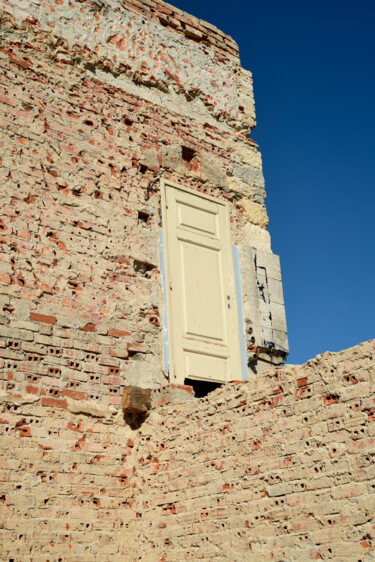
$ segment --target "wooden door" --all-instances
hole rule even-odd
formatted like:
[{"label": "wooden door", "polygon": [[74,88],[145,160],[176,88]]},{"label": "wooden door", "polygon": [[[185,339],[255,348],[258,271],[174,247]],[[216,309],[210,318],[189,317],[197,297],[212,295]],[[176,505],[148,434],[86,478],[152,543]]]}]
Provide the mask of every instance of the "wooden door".
[{"label": "wooden door", "polygon": [[223,202],[195,191],[167,182],[162,182],[162,201],[166,270],[170,375],[170,381],[183,384],[185,378],[222,382],[241,378],[241,367],[237,307],[232,257],[228,206]]}]

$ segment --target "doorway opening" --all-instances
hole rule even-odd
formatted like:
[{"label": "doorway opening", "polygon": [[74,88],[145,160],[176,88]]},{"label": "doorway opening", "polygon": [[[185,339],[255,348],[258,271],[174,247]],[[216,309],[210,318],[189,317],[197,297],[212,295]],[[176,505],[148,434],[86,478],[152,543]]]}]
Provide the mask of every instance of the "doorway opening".
[{"label": "doorway opening", "polygon": [[223,385],[220,383],[198,380],[186,378],[184,384],[187,385],[192,386],[194,391],[195,397],[199,398],[207,396],[210,393]]}]

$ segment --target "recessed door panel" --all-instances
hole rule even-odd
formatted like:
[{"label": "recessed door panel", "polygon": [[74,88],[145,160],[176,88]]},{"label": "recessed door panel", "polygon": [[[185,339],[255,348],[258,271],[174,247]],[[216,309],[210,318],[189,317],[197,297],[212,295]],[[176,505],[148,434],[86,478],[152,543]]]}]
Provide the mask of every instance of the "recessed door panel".
[{"label": "recessed door panel", "polygon": [[241,371],[237,309],[231,247],[228,207],[224,202],[168,182],[162,182],[163,225],[165,236],[165,247],[167,290],[170,373],[172,382],[184,383],[185,378],[223,382],[241,377]]},{"label": "recessed door panel", "polygon": [[195,353],[191,353],[187,352],[185,355],[185,360],[186,378],[213,381],[224,381],[228,380],[228,359]]},{"label": "recessed door panel", "polygon": [[183,288],[182,294],[184,335],[187,336],[191,335],[224,341],[225,337],[225,330],[223,310],[221,253],[217,250],[191,243],[179,242],[180,249],[181,269]]},{"label": "recessed door panel", "polygon": [[195,207],[178,202],[177,206],[179,222],[178,226],[189,228],[208,235],[217,236],[217,216],[216,209],[209,210],[199,209]]}]

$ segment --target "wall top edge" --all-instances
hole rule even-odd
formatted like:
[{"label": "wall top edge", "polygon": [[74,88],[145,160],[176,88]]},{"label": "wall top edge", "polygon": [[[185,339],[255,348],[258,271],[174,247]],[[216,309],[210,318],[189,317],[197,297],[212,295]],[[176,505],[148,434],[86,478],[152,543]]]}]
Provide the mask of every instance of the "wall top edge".
[{"label": "wall top edge", "polygon": [[241,68],[237,46],[232,39],[209,24],[178,10],[163,2],[152,0],[110,0],[106,2],[87,0],[8,0],[3,2],[3,15],[0,33],[3,37],[8,32],[4,23],[4,14],[13,18],[13,27],[25,29],[28,43],[36,42],[39,47],[53,44],[55,62],[80,65],[95,74],[96,70],[110,74],[111,83],[115,78],[119,83],[125,77],[136,85],[141,85],[152,91],[175,97],[176,101],[189,104],[193,112],[206,114],[236,130],[249,133],[255,125],[255,117],[251,74]]}]

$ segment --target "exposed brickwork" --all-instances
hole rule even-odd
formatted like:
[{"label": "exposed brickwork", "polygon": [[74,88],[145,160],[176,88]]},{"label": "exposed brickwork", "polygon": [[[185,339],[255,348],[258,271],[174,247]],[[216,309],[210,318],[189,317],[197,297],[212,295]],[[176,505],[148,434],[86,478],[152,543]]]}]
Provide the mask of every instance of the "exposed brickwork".
[{"label": "exposed brickwork", "polygon": [[[169,385],[161,366],[161,306],[157,229],[161,226],[160,177],[229,201],[233,241],[239,246],[243,269],[244,305],[248,357],[252,371],[283,360],[288,350],[279,262],[271,251],[260,152],[248,136],[255,123],[251,73],[242,70],[235,42],[219,30],[158,0],[54,1],[6,0],[0,20],[0,317],[0,560],[15,561],[212,560],[370,560],[374,554],[374,341],[338,354],[326,354],[302,367],[273,368],[243,384],[235,380],[204,399],[196,399],[190,386]],[[151,403],[147,392],[133,393],[146,396],[141,410],[130,398],[121,411],[121,398],[125,386],[153,387]]]},{"label": "exposed brickwork", "polygon": [[41,408],[39,397],[29,394],[18,400],[5,393],[1,394],[1,457],[0,510],[3,529],[0,533],[0,559],[17,561],[134,560],[267,560],[286,561],[311,559],[365,561],[373,559],[375,552],[374,508],[375,504],[375,375],[374,360],[375,340],[336,354],[326,353],[304,365],[270,369],[246,383],[231,383],[202,399],[195,399],[181,388],[154,390],[154,410],[141,428],[133,431],[125,425],[120,413],[90,404],[83,413],[86,403],[67,399],[68,410],[61,408],[49,397],[49,408]]},{"label": "exposed brickwork", "polygon": [[[222,73],[229,63],[216,58],[224,48],[233,62],[231,94],[238,113],[214,114],[205,101],[204,107],[186,101],[185,88],[177,87],[175,106],[160,101],[163,88],[159,62],[155,61],[156,82],[152,87],[132,69],[131,82],[124,82],[115,68],[104,65],[104,53],[88,63],[73,39],[89,27],[72,17],[65,29],[68,39],[61,38],[60,2],[36,7],[37,3],[5,2],[0,29],[0,171],[2,216],[0,220],[0,327],[1,387],[19,397],[25,392],[43,396],[42,404],[65,408],[66,398],[100,400],[101,404],[119,406],[123,387],[137,379],[145,386],[156,387],[167,382],[161,370],[159,262],[157,252],[157,231],[161,223],[159,184],[160,176],[231,202],[233,241],[246,237],[250,222],[239,200],[251,200],[265,212],[261,158],[256,145],[239,131],[253,126],[254,120],[240,111],[241,84],[237,80],[240,67],[233,41],[206,24],[207,45],[198,41],[187,32],[189,24],[198,29],[201,24],[196,20],[173,27],[176,36],[184,35],[191,63],[184,75],[187,81],[202,81],[202,57],[213,61],[213,72]],[[146,10],[151,19],[144,27],[152,42],[165,25],[156,28],[155,18],[174,16],[182,22],[184,15],[159,3],[134,3],[130,13],[119,4],[124,22],[140,22],[135,10]],[[77,2],[74,7],[96,18],[91,3]],[[268,240],[268,233],[254,221],[253,228]],[[223,90],[213,83],[210,87],[212,95]],[[170,29],[164,41],[174,41]],[[183,99],[189,106],[189,114],[184,110]],[[253,103],[250,87],[248,108]],[[140,54],[131,59],[135,66]]]},{"label": "exposed brickwork", "polygon": [[[163,91],[165,98],[169,100],[169,88],[186,97],[188,102],[204,104],[206,114],[228,122],[231,126],[248,131],[255,125],[255,120],[251,74],[241,68],[236,43],[214,27],[161,2],[153,2],[152,6],[133,1],[123,2],[116,0],[109,3],[93,3],[88,0],[52,1],[5,0],[3,4],[5,11],[18,21],[27,20],[25,27],[37,42],[42,45],[42,50],[51,52],[55,60],[64,64],[74,64],[99,73],[100,79],[110,82],[114,79],[133,82],[135,86],[142,85]],[[11,54],[12,62],[25,69],[32,65],[29,57]]]}]

